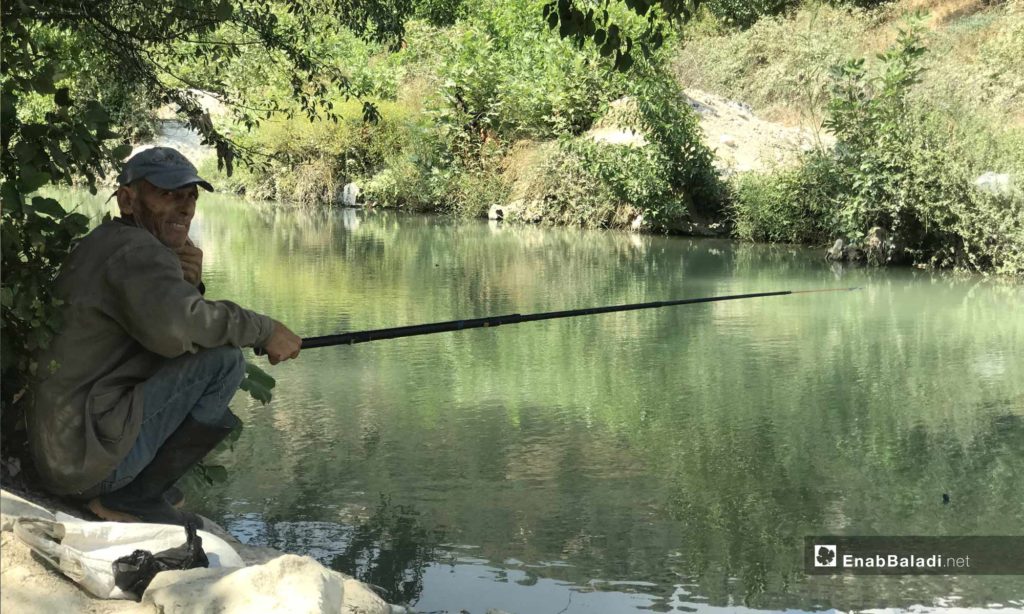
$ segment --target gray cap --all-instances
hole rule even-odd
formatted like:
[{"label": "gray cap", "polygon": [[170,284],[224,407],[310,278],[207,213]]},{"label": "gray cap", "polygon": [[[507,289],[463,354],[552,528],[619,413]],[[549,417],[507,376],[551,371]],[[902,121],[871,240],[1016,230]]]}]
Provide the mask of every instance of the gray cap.
[{"label": "gray cap", "polygon": [[143,178],[153,185],[163,189],[172,190],[193,184],[201,186],[208,191],[213,191],[213,186],[207,181],[198,176],[198,170],[185,156],[173,148],[165,147],[154,147],[139,152],[130,158],[117,178],[118,185],[128,185]]}]

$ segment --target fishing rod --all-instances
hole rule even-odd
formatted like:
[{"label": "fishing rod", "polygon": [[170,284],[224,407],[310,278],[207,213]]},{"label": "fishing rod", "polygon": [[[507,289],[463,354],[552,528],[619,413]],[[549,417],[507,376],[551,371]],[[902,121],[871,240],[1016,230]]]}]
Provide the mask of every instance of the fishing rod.
[{"label": "fishing rod", "polygon": [[[352,345],[358,343],[478,328],[488,328],[502,325],[553,319],[683,305],[788,295],[829,292],[855,291],[857,287],[849,288],[833,288],[810,290],[791,290],[650,302],[528,314],[513,314],[472,319],[441,322],[304,338],[301,346],[303,350],[307,349],[340,345]],[[260,348],[255,352],[261,356],[265,352]]]}]

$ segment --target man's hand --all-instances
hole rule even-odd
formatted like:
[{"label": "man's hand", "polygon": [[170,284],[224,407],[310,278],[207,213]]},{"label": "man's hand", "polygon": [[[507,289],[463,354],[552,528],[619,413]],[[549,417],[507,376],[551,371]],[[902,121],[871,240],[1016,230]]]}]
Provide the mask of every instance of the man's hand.
[{"label": "man's hand", "polygon": [[185,245],[175,249],[180,261],[184,279],[193,286],[198,286],[201,280],[202,272],[202,264],[203,252],[192,243],[191,239],[187,239]]},{"label": "man's hand", "polygon": [[299,355],[301,347],[301,338],[296,335],[281,322],[274,320],[274,328],[270,338],[265,345],[264,349],[271,365],[275,365],[285,360],[297,358]]}]

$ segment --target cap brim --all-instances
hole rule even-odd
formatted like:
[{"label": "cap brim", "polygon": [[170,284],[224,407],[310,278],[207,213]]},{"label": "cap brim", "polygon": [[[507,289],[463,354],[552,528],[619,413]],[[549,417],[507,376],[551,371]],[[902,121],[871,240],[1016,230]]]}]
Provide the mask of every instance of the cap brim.
[{"label": "cap brim", "polygon": [[176,170],[159,173],[152,173],[145,176],[144,179],[155,186],[163,189],[172,190],[191,185],[198,185],[213,193],[214,189],[211,184],[194,173]]}]

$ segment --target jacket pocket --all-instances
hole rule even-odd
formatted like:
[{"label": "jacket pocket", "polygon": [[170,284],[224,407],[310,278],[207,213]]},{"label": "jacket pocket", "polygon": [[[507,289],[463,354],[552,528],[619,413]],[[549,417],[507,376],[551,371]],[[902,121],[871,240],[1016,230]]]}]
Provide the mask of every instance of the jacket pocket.
[{"label": "jacket pocket", "polygon": [[91,415],[96,435],[101,441],[113,443],[120,441],[123,437],[129,420],[130,412],[131,389],[123,391],[112,391],[98,395],[92,399],[91,408]]}]

